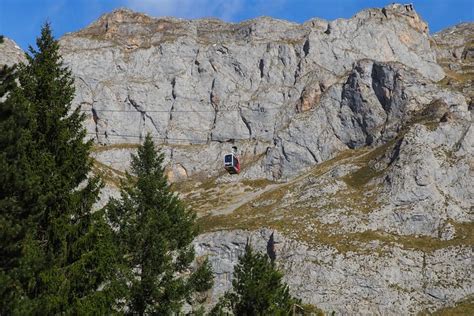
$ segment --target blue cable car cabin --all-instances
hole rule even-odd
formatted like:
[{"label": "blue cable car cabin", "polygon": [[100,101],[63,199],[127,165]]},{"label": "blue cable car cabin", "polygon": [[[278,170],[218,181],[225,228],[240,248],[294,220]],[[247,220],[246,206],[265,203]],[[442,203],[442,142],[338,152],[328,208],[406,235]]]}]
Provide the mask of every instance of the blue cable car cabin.
[{"label": "blue cable car cabin", "polygon": [[228,172],[230,174],[239,174],[240,170],[240,165],[238,157],[233,153],[229,153],[231,154],[226,154],[224,157],[224,167]]}]

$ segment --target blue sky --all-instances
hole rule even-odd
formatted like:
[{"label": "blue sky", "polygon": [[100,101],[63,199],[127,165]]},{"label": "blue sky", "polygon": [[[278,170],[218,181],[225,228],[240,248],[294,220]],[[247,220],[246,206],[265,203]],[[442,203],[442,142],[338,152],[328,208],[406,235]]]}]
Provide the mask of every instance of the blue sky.
[{"label": "blue sky", "polygon": [[[51,22],[56,36],[59,37],[65,33],[78,30],[86,26],[95,20],[101,15],[119,7],[126,7],[155,16],[174,16],[184,18],[217,17],[229,22],[236,22],[263,15],[301,23],[313,17],[318,17],[330,20],[341,17],[347,18],[364,8],[373,7],[382,7],[394,1],[366,0],[0,0],[0,33],[15,40],[25,50],[29,44],[33,44],[42,24],[47,20]],[[413,0],[414,8],[429,24],[431,33],[461,22],[474,22],[474,0]]]}]

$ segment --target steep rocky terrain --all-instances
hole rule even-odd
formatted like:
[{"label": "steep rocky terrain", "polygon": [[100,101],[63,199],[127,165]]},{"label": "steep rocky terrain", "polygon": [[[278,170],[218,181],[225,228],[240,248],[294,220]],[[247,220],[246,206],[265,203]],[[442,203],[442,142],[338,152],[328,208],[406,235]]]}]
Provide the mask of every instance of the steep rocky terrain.
[{"label": "steep rocky terrain", "polygon": [[[444,77],[443,69],[436,63],[435,53],[431,49],[426,25],[411,8],[396,7],[383,10],[374,9],[361,12],[352,19],[329,22],[317,19],[309,21],[302,25],[266,18],[261,18],[237,24],[230,24],[215,20],[199,20],[155,19],[125,10],[118,10],[104,16],[82,31],[63,37],[61,41],[65,59],[77,77],[78,95],[76,101],[90,115],[89,128],[99,143],[107,145],[138,142],[146,132],[152,132],[172,158],[171,165],[174,176],[217,175],[221,168],[222,153],[229,150],[228,141],[234,140],[241,150],[244,160],[253,163],[244,174],[244,178],[262,178],[277,179],[290,177],[315,164],[332,157],[340,150],[374,144],[393,130],[368,137],[363,122],[357,122],[352,109],[335,110],[318,119],[319,131],[308,133],[302,130],[306,140],[286,134],[299,126],[288,126],[310,110],[323,111],[320,99],[335,84],[343,84],[359,59],[367,59],[402,64],[414,69],[427,79],[437,81]],[[383,126],[382,121],[376,121],[379,131]],[[346,128],[353,120],[355,129]],[[382,120],[386,113],[378,113]],[[397,123],[389,122],[396,128]]]},{"label": "steep rocky terrain", "polygon": [[436,50],[438,63],[443,66],[447,75],[443,81],[446,86],[453,88],[463,93],[466,97],[471,107],[474,101],[474,90],[473,86],[474,76],[474,27],[473,23],[464,23],[448,28],[434,35],[433,38],[436,44],[435,49]]},{"label": "steep rocky terrain", "polygon": [[[346,314],[400,315],[471,306],[474,289],[472,257],[474,217],[472,98],[474,23],[462,24],[430,36],[427,26],[410,5],[396,5],[362,11],[350,19],[327,21],[315,19],[299,24],[264,17],[235,24],[209,19],[187,21],[171,18],[158,19],[123,9],[105,15],[83,30],[64,36],[60,42],[64,58],[76,78],[77,95],[74,103],[88,114],[87,129],[97,144],[94,154],[96,172],[101,173],[107,182],[102,203],[117,192],[117,184],[129,166],[129,156],[148,131],[166,154],[168,175],[175,189],[198,212],[204,233],[195,242],[198,256],[209,256],[216,274],[215,285],[209,296],[210,304],[230,286],[233,266],[248,239],[258,250],[275,252],[277,264],[286,272],[286,279],[295,295],[327,312]],[[243,162],[243,172],[238,176],[225,175],[222,168],[222,157],[233,144],[238,146]],[[19,62],[18,50],[8,41],[0,46],[0,64]]]},{"label": "steep rocky terrain", "polygon": [[6,65],[11,66],[20,62],[25,62],[26,58],[24,57],[24,53],[18,45],[12,40],[3,36],[3,43],[0,44],[0,66]]}]

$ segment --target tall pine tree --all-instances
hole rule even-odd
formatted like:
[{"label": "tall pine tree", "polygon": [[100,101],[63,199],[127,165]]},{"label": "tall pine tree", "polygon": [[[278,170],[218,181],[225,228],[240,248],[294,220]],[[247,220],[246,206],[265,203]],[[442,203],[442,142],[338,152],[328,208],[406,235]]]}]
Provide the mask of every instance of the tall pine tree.
[{"label": "tall pine tree", "polygon": [[59,44],[53,37],[49,24],[45,24],[37,41],[38,50],[30,47],[26,64],[21,64],[18,68],[19,87],[12,87],[11,81],[4,81],[2,87],[9,91],[4,102],[0,103],[0,143],[2,150],[0,157],[0,171],[1,183],[0,204],[2,215],[0,223],[8,228],[2,232],[1,286],[5,290],[0,292],[2,301],[1,314],[58,314],[109,313],[117,295],[114,267],[115,249],[112,242],[112,231],[105,221],[103,211],[92,212],[92,206],[97,200],[101,184],[99,178],[88,178],[92,163],[89,157],[92,143],[83,141],[86,133],[82,125],[85,116],[77,109],[72,110],[71,105],[74,95],[73,79],[70,72],[64,65],[59,52]]},{"label": "tall pine tree", "polygon": [[236,315],[292,315],[295,304],[301,303],[299,299],[294,298],[290,295],[288,287],[282,280],[283,274],[275,268],[274,264],[267,255],[259,253],[255,253],[249,244],[246,244],[245,253],[241,256],[234,270],[234,278],[232,282],[233,290],[226,293],[211,312],[211,315],[226,315],[228,311]]},{"label": "tall pine tree", "polygon": [[38,180],[34,175],[35,166],[30,164],[30,153],[34,146],[31,134],[31,128],[34,124],[27,101],[21,94],[17,93],[17,74],[14,67],[4,66],[0,71],[0,200],[0,302],[0,314],[10,314],[15,306],[19,306],[18,298],[24,294],[19,283],[18,272],[19,263],[22,255],[22,241],[25,235],[28,207],[22,202],[29,198]]},{"label": "tall pine tree", "polygon": [[138,149],[137,155],[132,155],[131,174],[122,185],[121,200],[111,200],[108,206],[109,219],[117,233],[117,238],[122,250],[124,262],[129,272],[129,291],[127,299],[130,314],[142,315],[147,314],[169,315],[173,312],[179,312],[185,300],[189,299],[194,291],[204,291],[210,288],[212,284],[212,276],[207,262],[201,266],[194,273],[190,273],[190,267],[195,255],[191,242],[197,234],[196,217],[193,211],[185,207],[176,195],[171,192],[164,173],[163,162],[164,156],[156,151],[151,137],[147,135],[143,144]]}]

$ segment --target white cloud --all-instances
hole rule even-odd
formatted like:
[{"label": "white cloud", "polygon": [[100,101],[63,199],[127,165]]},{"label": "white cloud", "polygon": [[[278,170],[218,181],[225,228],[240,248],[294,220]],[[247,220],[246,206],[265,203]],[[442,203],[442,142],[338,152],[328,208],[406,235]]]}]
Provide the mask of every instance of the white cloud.
[{"label": "white cloud", "polygon": [[128,0],[127,3],[130,8],[137,11],[144,12],[154,16],[172,16],[186,18],[217,17],[227,21],[233,20],[243,7],[243,0],[162,0]]}]

